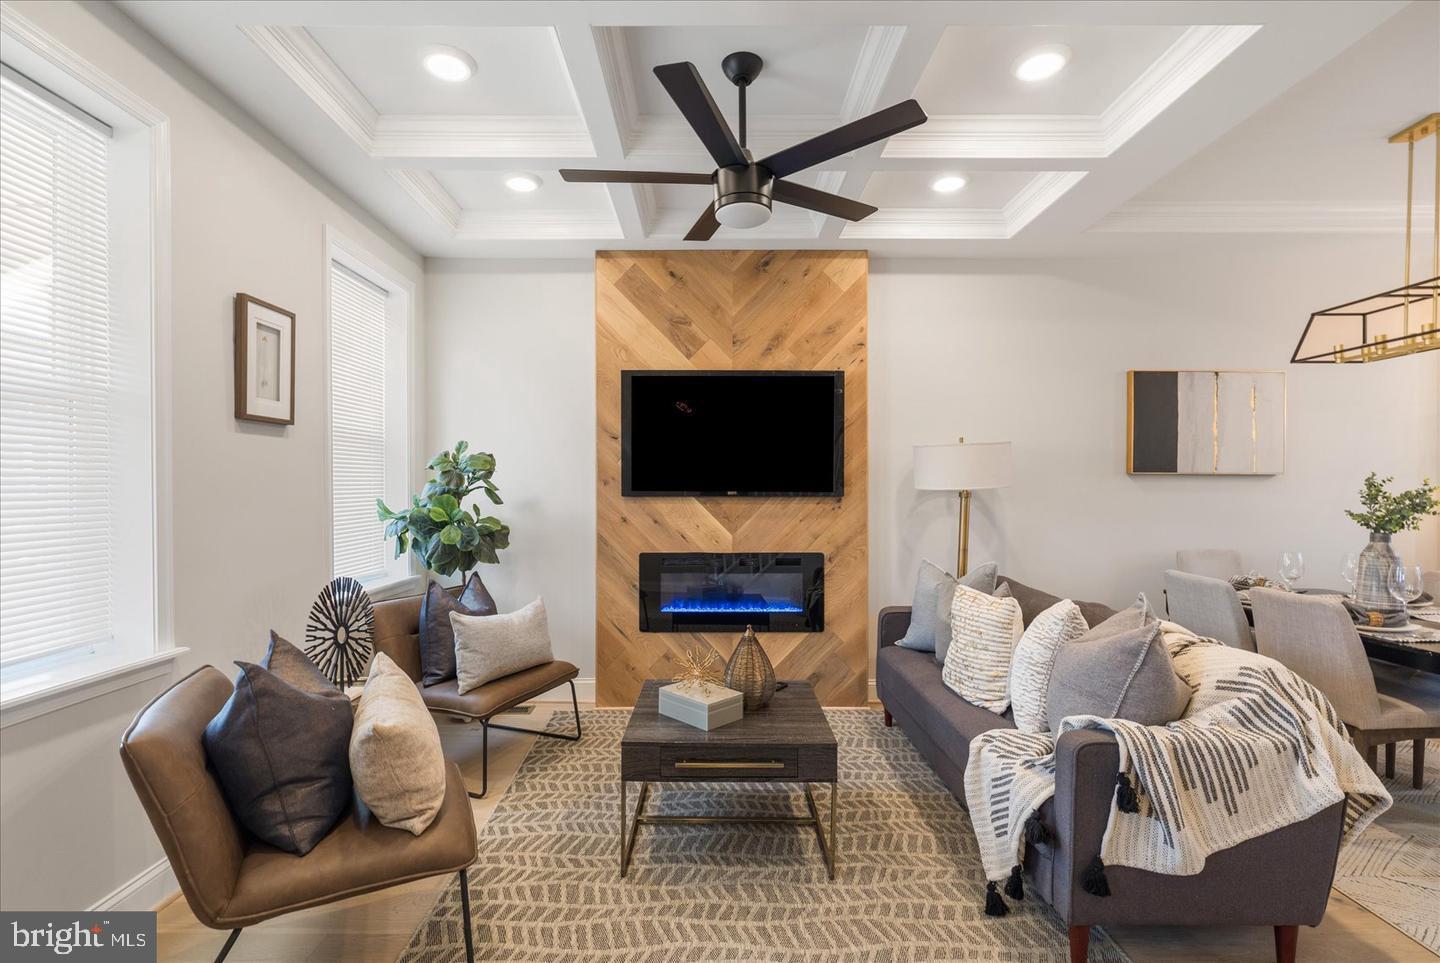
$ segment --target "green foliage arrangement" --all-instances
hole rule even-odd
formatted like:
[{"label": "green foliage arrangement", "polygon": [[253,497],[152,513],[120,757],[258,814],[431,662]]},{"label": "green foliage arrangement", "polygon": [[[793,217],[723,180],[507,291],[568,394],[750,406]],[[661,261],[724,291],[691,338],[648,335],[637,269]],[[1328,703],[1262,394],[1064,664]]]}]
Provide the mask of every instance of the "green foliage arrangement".
[{"label": "green foliage arrangement", "polygon": [[1422,480],[1421,487],[1393,494],[1387,491],[1385,486],[1394,481],[1393,476],[1379,479],[1373,471],[1365,479],[1360,492],[1363,511],[1346,511],[1347,516],[1374,534],[1394,534],[1401,531],[1417,529],[1423,516],[1440,514],[1440,503],[1436,494],[1439,489],[1427,478]]},{"label": "green foliage arrangement", "polygon": [[395,539],[395,558],[411,549],[425,568],[441,575],[467,572],[479,563],[498,564],[498,551],[508,548],[510,529],[497,518],[483,514],[478,504],[466,510],[462,502],[472,494],[480,491],[495,505],[504,504],[492,477],[497,466],[494,454],[468,451],[468,443],[462,440],[433,458],[427,466],[434,474],[420,495],[412,497],[412,508],[401,512],[392,511],[382,500],[376,499],[379,520],[386,522],[385,537]]}]

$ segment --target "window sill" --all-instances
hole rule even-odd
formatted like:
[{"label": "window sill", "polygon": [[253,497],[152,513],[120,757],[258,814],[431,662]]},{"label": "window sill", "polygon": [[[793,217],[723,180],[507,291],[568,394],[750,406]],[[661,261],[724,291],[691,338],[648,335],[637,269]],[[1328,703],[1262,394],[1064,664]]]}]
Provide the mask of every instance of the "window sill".
[{"label": "window sill", "polygon": [[169,672],[175,659],[189,651],[187,647],[174,647],[147,657],[99,669],[76,678],[44,684],[37,688],[27,689],[20,685],[13,686],[14,693],[0,693],[0,729],[36,718],[54,711],[156,678]]},{"label": "window sill", "polygon": [[361,581],[361,585],[372,602],[379,602],[423,594],[426,586],[425,575],[413,574],[398,577],[387,575]]}]

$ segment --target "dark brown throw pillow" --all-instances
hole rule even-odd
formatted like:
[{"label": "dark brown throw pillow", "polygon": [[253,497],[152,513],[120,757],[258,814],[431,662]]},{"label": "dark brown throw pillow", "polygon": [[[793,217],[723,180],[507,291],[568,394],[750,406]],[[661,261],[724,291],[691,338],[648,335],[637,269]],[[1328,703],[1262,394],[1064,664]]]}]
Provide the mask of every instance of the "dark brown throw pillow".
[{"label": "dark brown throw pillow", "polygon": [[203,743],[227,800],[238,821],[257,838],[280,849],[303,856],[325,837],[351,804],[353,792],[347,751],[354,717],[349,699],[321,673],[302,651],[272,632],[270,647],[260,665],[239,661],[234,693],[205,729]]},{"label": "dark brown throw pillow", "polygon": [[430,686],[456,678],[456,662],[454,634],[449,615],[454,612],[470,616],[487,616],[497,614],[496,604],[477,573],[472,572],[462,593],[457,597],[435,581],[430,581],[421,603],[419,622],[419,642],[423,685]]}]

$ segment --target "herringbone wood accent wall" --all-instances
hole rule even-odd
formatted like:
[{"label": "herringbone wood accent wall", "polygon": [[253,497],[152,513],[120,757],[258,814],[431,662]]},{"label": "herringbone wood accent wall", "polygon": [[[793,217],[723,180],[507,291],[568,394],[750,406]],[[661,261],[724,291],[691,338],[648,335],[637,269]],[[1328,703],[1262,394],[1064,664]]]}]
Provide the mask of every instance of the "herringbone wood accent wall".
[{"label": "herringbone wood accent wall", "polygon": [[[867,526],[867,255],[863,252],[781,251],[666,252],[598,252],[596,259],[596,343],[598,404],[596,700],[600,706],[632,705],[644,679],[669,677],[672,658],[699,641],[728,659],[740,633],[643,633],[638,630],[637,563],[641,551],[812,551],[826,554],[824,633],[766,633],[760,638],[781,679],[810,679],[825,705],[862,705],[866,697],[868,593]],[[683,370],[768,369],[844,370],[846,378],[844,493],[843,498],[622,498],[620,466],[620,371],[637,369]],[[734,457],[749,458],[742,430],[736,436]]]}]

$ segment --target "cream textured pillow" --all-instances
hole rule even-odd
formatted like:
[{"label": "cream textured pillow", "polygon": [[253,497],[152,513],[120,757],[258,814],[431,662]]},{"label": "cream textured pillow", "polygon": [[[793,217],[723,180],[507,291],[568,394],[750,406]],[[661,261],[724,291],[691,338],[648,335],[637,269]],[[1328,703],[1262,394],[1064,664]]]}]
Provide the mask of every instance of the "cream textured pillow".
[{"label": "cream textured pillow", "polygon": [[1057,653],[1063,645],[1084,635],[1089,629],[1078,604],[1064,598],[1038,614],[1026,629],[1014,651],[1010,674],[1010,697],[1015,725],[1021,731],[1038,733],[1048,731],[1047,710],[1047,695]]},{"label": "cream textured pillow", "polygon": [[455,636],[458,690],[462,693],[499,678],[554,660],[543,599],[538,599],[514,613],[485,616],[467,616],[453,611],[450,616]]},{"label": "cream textured pillow", "polygon": [[959,584],[953,598],[950,623],[952,638],[942,673],[944,683],[968,702],[996,713],[1002,713],[1009,704],[1009,682],[1012,653],[1024,630],[1020,605],[1014,598],[993,596]]},{"label": "cream textured pillow", "polygon": [[446,794],[447,771],[438,730],[413,681],[386,654],[377,652],[356,708],[349,749],[349,759],[354,789],[382,825],[419,835],[436,819]]}]

